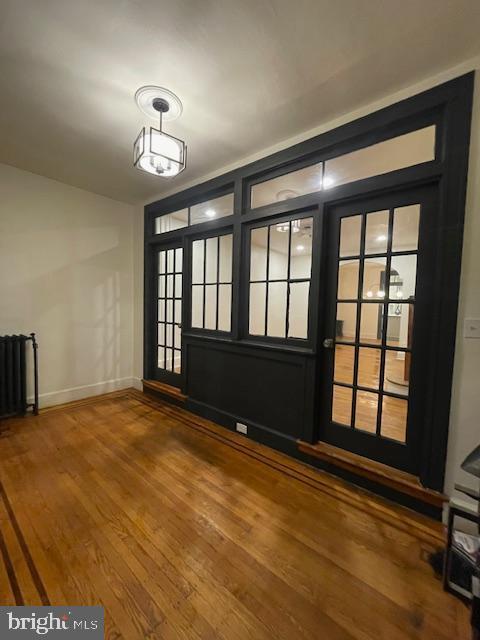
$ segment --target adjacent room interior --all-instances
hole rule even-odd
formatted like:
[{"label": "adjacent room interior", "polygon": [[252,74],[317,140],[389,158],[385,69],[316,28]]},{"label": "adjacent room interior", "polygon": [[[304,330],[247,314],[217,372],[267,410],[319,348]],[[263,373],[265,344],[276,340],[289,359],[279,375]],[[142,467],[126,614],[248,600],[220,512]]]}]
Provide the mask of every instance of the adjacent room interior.
[{"label": "adjacent room interior", "polygon": [[[480,639],[480,401],[479,386],[480,348],[480,87],[480,6],[472,0],[395,3],[264,2],[136,3],[13,2],[1,2],[0,66],[4,89],[0,117],[0,604],[0,629],[16,606],[75,620],[74,607],[90,607],[96,628],[105,638],[332,639]],[[34,618],[16,619],[20,628],[41,631]]]}]

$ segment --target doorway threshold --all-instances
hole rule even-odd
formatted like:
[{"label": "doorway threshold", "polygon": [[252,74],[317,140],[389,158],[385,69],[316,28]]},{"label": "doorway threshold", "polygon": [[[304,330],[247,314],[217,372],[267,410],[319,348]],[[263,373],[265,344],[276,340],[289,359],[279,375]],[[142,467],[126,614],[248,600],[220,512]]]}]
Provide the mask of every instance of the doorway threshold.
[{"label": "doorway threshold", "polygon": [[176,387],[154,380],[149,380],[143,379],[142,381],[144,393],[157,398],[170,402],[179,406],[185,405],[187,397]]},{"label": "doorway threshold", "polygon": [[441,509],[448,498],[442,493],[423,487],[417,477],[406,472],[393,468],[381,463],[339,448],[323,442],[312,444],[298,439],[297,444],[299,451],[315,458],[320,459],[328,464],[369,480],[379,485],[383,486],[437,508]]}]

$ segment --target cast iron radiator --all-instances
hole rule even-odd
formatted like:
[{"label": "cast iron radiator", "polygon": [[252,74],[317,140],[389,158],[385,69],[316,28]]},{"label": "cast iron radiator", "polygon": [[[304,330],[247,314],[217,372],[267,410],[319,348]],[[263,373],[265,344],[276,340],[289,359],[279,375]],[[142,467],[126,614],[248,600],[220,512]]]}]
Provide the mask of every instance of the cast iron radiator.
[{"label": "cast iron radiator", "polygon": [[[0,418],[26,414],[27,410],[31,408],[36,416],[38,412],[38,382],[37,345],[34,332],[28,336],[22,335],[0,336]],[[27,341],[32,341],[33,353],[34,401],[34,403],[27,403]]]}]

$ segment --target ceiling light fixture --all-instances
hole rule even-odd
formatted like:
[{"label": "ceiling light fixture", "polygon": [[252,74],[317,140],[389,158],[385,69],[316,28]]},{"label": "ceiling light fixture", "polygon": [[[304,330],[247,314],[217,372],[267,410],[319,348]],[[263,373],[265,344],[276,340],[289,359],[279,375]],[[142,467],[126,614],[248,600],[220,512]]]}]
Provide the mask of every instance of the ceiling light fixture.
[{"label": "ceiling light fixture", "polygon": [[302,251],[305,249],[304,245],[300,244],[296,246],[296,249],[301,252]]},{"label": "ceiling light fixture", "polygon": [[135,95],[135,100],[141,111],[150,117],[159,118],[159,128],[149,127],[143,127],[134,143],[134,167],[151,174],[163,177],[172,177],[177,175],[186,168],[186,145],[184,141],[165,133],[162,129],[163,121],[176,119],[182,112],[182,104],[178,97],[166,89],[154,86],[147,86],[139,89]]},{"label": "ceiling light fixture", "polygon": [[206,217],[211,218],[215,217],[216,216],[216,212],[215,210],[210,208],[211,209],[207,209],[205,212]]},{"label": "ceiling light fixture", "polygon": [[[290,224],[289,222],[285,222],[283,223],[279,223],[275,226],[277,231],[283,233],[287,233],[289,230]],[[295,220],[291,221],[291,229],[292,233],[298,233],[300,230],[300,221],[298,220]]]}]

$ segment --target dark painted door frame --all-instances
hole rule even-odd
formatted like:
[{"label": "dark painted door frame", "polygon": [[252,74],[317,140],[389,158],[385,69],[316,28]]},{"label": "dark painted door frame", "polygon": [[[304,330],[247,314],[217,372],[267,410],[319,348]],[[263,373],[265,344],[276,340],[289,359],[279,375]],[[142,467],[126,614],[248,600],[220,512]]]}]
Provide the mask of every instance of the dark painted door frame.
[{"label": "dark painted door frame", "polygon": [[[435,263],[436,243],[433,239],[438,235],[437,202],[438,184],[398,189],[378,195],[328,207],[326,218],[329,229],[327,233],[327,264],[325,276],[326,300],[325,337],[335,340],[335,328],[340,221],[343,216],[355,215],[362,211],[391,210],[395,208],[417,203],[421,204],[415,304],[415,324],[412,347],[411,387],[406,437],[406,444],[331,422],[331,410],[335,348],[325,348],[319,351],[319,386],[321,393],[319,400],[318,439],[404,470],[416,475],[421,475],[421,462],[424,457],[423,441],[428,424],[425,420],[429,402],[439,402],[434,389],[428,390],[428,382],[435,367],[431,354],[436,351],[435,336],[441,301],[432,296],[436,285]],[[357,332],[360,326],[360,316],[357,310]],[[382,327],[386,343],[386,319]],[[380,368],[379,383],[382,377],[382,368]],[[362,248],[361,258],[366,257]]]}]

